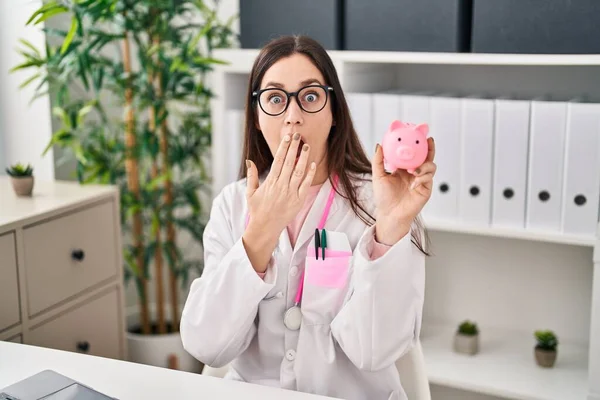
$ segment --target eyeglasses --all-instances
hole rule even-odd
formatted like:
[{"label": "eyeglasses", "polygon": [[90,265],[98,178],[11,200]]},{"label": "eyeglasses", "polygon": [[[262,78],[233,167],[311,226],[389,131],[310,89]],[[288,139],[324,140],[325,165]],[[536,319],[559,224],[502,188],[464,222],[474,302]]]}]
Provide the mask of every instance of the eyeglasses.
[{"label": "eyeglasses", "polygon": [[295,92],[288,92],[282,89],[276,88],[266,88],[252,93],[253,98],[258,99],[259,106],[265,113],[272,116],[276,116],[285,112],[289,105],[291,97],[295,97],[300,108],[304,111],[310,113],[316,113],[322,110],[328,102],[328,94],[334,90],[329,86],[312,84],[304,87]]}]

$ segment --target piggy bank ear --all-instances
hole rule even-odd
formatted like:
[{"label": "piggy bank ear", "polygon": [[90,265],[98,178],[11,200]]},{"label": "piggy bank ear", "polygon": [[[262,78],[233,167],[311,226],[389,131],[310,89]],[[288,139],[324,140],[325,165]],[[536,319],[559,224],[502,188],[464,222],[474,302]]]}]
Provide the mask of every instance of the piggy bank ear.
[{"label": "piggy bank ear", "polygon": [[406,125],[402,122],[398,120],[394,120],[391,124],[389,129],[392,130],[396,130],[401,128],[405,126]]},{"label": "piggy bank ear", "polygon": [[428,132],[429,134],[429,129],[428,124],[419,124],[415,129],[419,132],[424,136],[427,136]]}]

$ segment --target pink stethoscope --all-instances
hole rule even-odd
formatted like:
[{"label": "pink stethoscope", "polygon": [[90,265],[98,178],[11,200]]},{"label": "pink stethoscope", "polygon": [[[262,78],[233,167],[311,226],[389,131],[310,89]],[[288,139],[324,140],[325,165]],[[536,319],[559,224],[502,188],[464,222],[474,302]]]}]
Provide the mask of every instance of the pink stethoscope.
[{"label": "pink stethoscope", "polygon": [[[304,270],[301,275],[296,295],[294,305],[292,306],[285,312],[283,320],[285,326],[291,330],[297,330],[300,328],[302,320],[302,314],[300,305],[302,300],[304,281]],[[339,179],[336,174],[333,179],[333,184],[328,197],[327,201],[317,228],[321,231],[325,226],[335,195],[337,184]],[[246,225],[248,224],[249,218],[249,214],[246,218]],[[318,252],[318,249],[314,250]]]}]

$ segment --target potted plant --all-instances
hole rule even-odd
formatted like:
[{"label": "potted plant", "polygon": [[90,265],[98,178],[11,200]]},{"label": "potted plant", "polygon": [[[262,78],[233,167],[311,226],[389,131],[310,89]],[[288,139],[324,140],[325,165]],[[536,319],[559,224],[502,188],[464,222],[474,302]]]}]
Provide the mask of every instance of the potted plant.
[{"label": "potted plant", "polygon": [[11,178],[12,186],[17,196],[31,196],[34,185],[33,169],[30,164],[25,165],[21,163],[17,163],[5,169],[7,173]]},{"label": "potted plant", "polygon": [[479,330],[476,323],[472,322],[468,320],[466,320],[459,324],[457,331],[454,338],[454,351],[465,354],[472,355],[479,353]]},{"label": "potted plant", "polygon": [[534,332],[534,336],[536,339],[536,344],[534,348],[534,351],[536,362],[539,366],[546,368],[551,368],[554,366],[557,356],[558,339],[552,330],[538,330]]},{"label": "potted plant", "polygon": [[[21,39],[23,62],[12,70],[32,70],[32,77],[23,82],[22,87],[35,83],[37,87],[34,99],[46,93],[50,95],[56,129],[46,149],[56,146],[74,160],[76,179],[81,183],[111,184],[119,187],[125,277],[126,283],[134,283],[138,294],[139,311],[128,327],[128,348],[130,361],[199,372],[201,365],[183,350],[179,334],[180,296],[185,294],[191,274],[202,274],[202,237],[209,208],[202,200],[202,193],[210,194],[210,181],[205,165],[210,153],[211,136],[210,103],[213,97],[206,78],[214,65],[222,62],[211,57],[214,48],[232,47],[235,36],[231,28],[233,17],[224,23],[217,16],[218,1],[198,0],[161,1],[151,0],[100,0],[83,2],[75,0],[48,0],[32,14],[28,24],[45,26],[47,42],[43,50]],[[57,16],[68,17],[65,29],[49,28]]]}]

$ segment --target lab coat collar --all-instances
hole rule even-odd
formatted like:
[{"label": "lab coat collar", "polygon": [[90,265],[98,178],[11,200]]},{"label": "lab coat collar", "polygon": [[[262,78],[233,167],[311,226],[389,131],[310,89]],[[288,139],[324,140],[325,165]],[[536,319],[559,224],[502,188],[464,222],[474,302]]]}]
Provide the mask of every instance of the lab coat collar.
[{"label": "lab coat collar", "polygon": [[[294,253],[301,249],[307,241],[313,237],[316,228],[317,228],[325,208],[332,186],[331,182],[328,178],[322,185],[308,214],[302,226],[295,245],[294,249],[292,250],[287,229],[284,230],[284,234],[282,238],[284,243],[280,239],[280,244],[287,246],[286,250],[292,251]],[[336,214],[340,208],[341,197],[336,193],[325,225],[326,229],[335,230],[338,224],[336,218]]]}]

